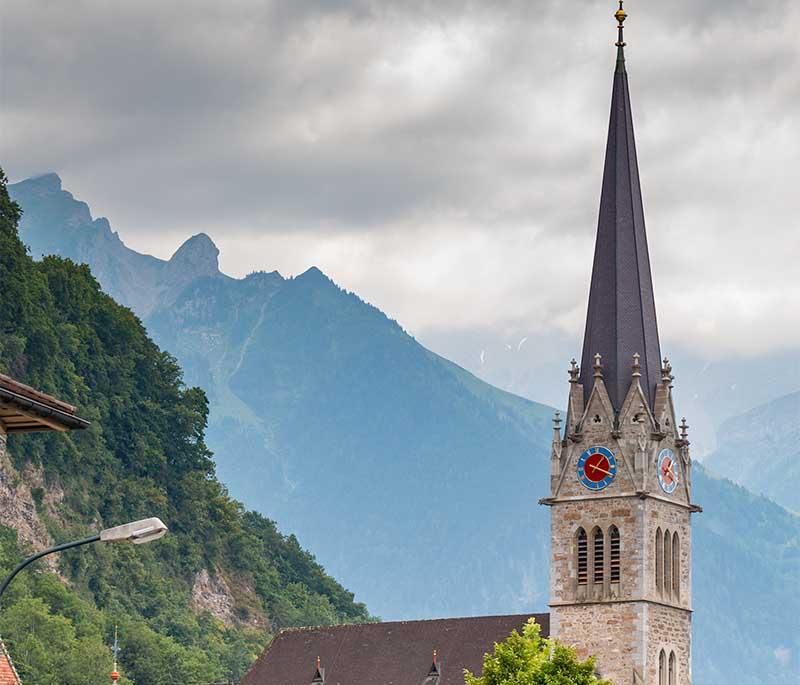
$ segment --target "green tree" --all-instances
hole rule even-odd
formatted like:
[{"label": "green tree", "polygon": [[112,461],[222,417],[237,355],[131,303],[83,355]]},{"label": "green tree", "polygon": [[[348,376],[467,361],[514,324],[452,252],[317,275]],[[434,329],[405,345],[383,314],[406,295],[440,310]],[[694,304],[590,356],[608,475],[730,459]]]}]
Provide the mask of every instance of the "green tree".
[{"label": "green tree", "polygon": [[609,681],[598,678],[595,674],[594,657],[582,662],[578,660],[574,650],[559,643],[555,640],[542,638],[540,632],[540,627],[532,617],[525,625],[521,635],[515,630],[504,642],[495,644],[493,654],[485,654],[483,664],[483,675],[479,677],[465,669],[465,685],[612,685]]}]

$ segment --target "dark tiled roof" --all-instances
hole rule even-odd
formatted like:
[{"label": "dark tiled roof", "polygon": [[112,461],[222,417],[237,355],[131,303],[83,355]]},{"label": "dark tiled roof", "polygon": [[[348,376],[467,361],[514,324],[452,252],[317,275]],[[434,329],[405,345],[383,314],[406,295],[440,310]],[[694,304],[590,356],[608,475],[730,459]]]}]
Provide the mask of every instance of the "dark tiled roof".
[{"label": "dark tiled roof", "polygon": [[76,407],[22,383],[4,374],[0,374],[0,420],[8,433],[40,430],[65,430],[86,428],[90,423],[76,415]]},{"label": "dark tiled roof", "polygon": [[326,685],[422,685],[431,671],[433,650],[436,650],[440,674],[437,685],[463,685],[463,668],[480,673],[484,654],[492,650],[494,643],[502,641],[515,629],[519,631],[532,615],[542,627],[542,635],[549,636],[549,614],[522,614],[518,615],[393,622],[284,630],[279,633],[242,681],[242,685],[310,685],[315,674],[317,656],[324,671]]},{"label": "dark tiled roof", "polygon": [[587,401],[593,385],[594,354],[601,353],[604,380],[614,408],[619,410],[630,385],[633,354],[641,355],[641,383],[653,406],[656,386],[660,379],[660,352],[655,307],[635,144],[628,80],[621,46],[614,79],[598,226],[580,375]]}]

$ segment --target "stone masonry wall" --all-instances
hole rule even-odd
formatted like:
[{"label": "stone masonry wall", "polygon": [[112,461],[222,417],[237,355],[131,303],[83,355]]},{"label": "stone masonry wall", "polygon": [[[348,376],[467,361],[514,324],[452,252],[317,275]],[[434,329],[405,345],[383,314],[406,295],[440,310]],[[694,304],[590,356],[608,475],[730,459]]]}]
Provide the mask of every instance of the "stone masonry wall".
[{"label": "stone masonry wall", "polygon": [[632,685],[634,668],[643,674],[644,658],[644,620],[645,604],[632,602],[608,604],[579,604],[551,610],[551,630],[561,642],[575,647],[580,659],[595,655],[597,671],[617,685]]},{"label": "stone masonry wall", "polygon": [[646,604],[644,621],[646,640],[646,684],[651,685],[658,685],[659,653],[663,649],[668,663],[670,653],[675,652],[677,667],[675,685],[691,685],[691,612],[655,604]]}]

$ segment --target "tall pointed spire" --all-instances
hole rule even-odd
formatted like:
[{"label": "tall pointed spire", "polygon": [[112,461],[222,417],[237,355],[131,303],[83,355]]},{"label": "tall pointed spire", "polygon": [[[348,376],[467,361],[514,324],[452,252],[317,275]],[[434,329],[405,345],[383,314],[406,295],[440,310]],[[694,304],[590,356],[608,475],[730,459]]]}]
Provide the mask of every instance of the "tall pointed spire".
[{"label": "tall pointed spire", "polygon": [[640,355],[641,376],[640,381],[652,408],[660,375],[660,352],[653,290],[635,145],[630,98],[624,53],[623,23],[627,17],[620,0],[620,7],[614,15],[618,23],[617,59],[615,72],[595,251],[580,375],[587,400],[593,385],[593,364],[596,354],[600,354],[603,362],[603,378],[614,408],[619,411],[631,382],[631,364],[635,353]]}]

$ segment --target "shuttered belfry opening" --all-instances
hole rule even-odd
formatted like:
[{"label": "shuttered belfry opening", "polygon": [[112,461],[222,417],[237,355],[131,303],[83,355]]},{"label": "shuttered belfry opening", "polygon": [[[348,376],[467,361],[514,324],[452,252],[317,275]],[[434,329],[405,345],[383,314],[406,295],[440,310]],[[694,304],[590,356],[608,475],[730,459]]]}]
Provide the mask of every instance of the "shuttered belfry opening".
[{"label": "shuttered belfry opening", "polygon": [[594,556],[593,579],[596,584],[602,583],[604,579],[604,537],[603,532],[599,529],[597,529],[594,534]]},{"label": "shuttered belfry opening", "polygon": [[588,551],[587,536],[585,531],[582,527],[578,532],[577,541],[578,580],[578,585],[586,585],[588,582]]},{"label": "shuttered belfry opening", "polygon": [[610,583],[619,583],[621,574],[620,567],[620,534],[618,529],[616,526],[612,526],[609,533],[610,541]]}]

